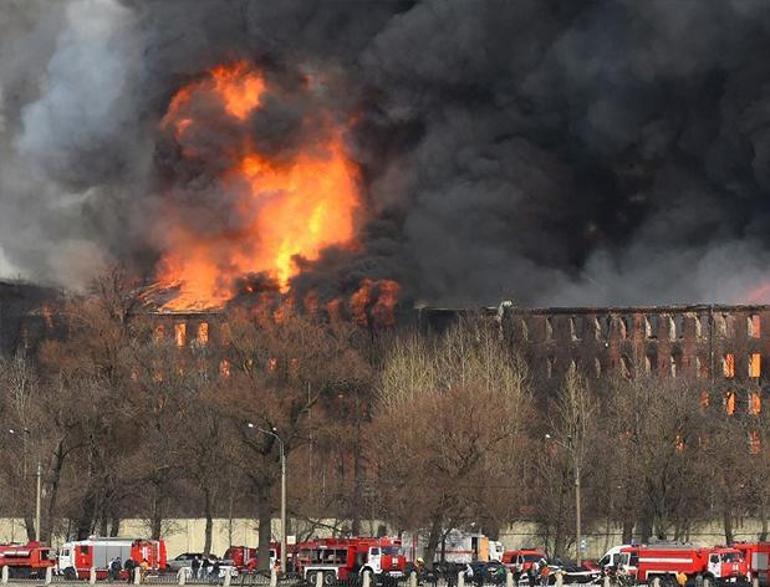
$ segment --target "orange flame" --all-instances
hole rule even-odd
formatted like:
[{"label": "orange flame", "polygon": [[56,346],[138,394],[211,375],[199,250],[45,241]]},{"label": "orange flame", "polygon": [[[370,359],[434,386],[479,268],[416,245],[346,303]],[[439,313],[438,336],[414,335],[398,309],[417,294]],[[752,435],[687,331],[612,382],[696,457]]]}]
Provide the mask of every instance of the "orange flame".
[{"label": "orange flame", "polygon": [[[164,306],[170,310],[222,307],[234,294],[234,284],[240,276],[264,272],[276,281],[283,292],[288,291],[290,279],[300,272],[294,259],[316,260],[323,249],[331,245],[351,245],[355,235],[354,216],[360,203],[357,169],[345,154],[341,128],[327,121],[328,128],[319,129],[326,138],[308,145],[289,160],[272,160],[257,151],[246,137],[234,149],[241,154],[239,163],[222,178],[224,188],[246,186],[246,196],[236,201],[232,208],[236,221],[233,228],[224,228],[213,235],[203,236],[180,222],[174,223],[165,235],[166,249],[157,267],[160,286],[178,288],[178,295]],[[200,96],[219,104],[222,113],[236,122],[246,121],[250,114],[261,107],[262,98],[270,90],[262,74],[243,61],[231,65],[215,67],[204,77],[180,89],[172,99],[160,126],[173,134],[183,156],[189,158],[198,157],[195,148],[187,138],[191,130],[207,123],[199,119],[190,102]]]},{"label": "orange flame", "polygon": [[374,280],[366,278],[361,281],[359,289],[350,296],[350,308],[355,322],[361,326],[367,326],[372,322],[377,325],[389,327],[395,325],[395,317],[394,313],[401,287],[397,282],[388,279]]}]

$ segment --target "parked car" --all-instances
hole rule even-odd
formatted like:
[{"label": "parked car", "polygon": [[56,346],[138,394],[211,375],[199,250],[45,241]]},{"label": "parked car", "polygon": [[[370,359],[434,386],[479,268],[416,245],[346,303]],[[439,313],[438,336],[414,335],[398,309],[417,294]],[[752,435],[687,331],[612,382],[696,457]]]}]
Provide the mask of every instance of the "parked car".
[{"label": "parked car", "polygon": [[[174,558],[167,561],[167,570],[177,572],[180,568],[187,567],[191,567],[192,562],[196,556],[202,561],[204,556],[203,553],[187,552],[189,553],[183,553]],[[211,561],[218,560],[217,555],[209,555],[209,560]]]}]

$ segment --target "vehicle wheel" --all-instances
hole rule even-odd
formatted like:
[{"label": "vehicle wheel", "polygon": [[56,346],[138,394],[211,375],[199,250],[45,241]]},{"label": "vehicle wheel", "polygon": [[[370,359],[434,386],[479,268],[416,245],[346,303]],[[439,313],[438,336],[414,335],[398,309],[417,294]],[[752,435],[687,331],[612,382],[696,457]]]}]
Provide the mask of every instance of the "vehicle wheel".
[{"label": "vehicle wheel", "polygon": [[331,572],[328,572],[323,574],[323,584],[329,587],[335,584],[336,580],[335,574]]},{"label": "vehicle wheel", "polygon": [[64,576],[65,580],[70,580],[68,581],[76,580],[77,578],[77,574],[74,568],[70,567],[69,567],[64,570]]},{"label": "vehicle wheel", "polygon": [[307,573],[306,578],[307,582],[311,585],[316,585],[317,581],[317,573],[312,571]]}]

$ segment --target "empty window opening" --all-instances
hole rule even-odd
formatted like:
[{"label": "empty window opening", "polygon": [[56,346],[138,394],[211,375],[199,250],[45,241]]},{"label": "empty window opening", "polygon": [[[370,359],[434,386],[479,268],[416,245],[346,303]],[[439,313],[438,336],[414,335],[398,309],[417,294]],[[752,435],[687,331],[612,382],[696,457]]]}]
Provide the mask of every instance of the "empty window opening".
[{"label": "empty window opening", "polygon": [[749,338],[760,338],[760,317],[756,314],[752,314],[747,319],[747,330]]},{"label": "empty window opening", "polygon": [[209,326],[207,322],[201,322],[198,326],[196,339],[199,345],[204,346],[208,344],[209,338]]},{"label": "empty window opening", "polygon": [[185,346],[186,342],[186,323],[181,322],[175,324],[175,342],[177,347],[181,347]]},{"label": "empty window opening", "polygon": [[748,410],[749,414],[754,415],[759,415],[761,411],[761,396],[758,391],[754,391],[749,394]]},{"label": "empty window opening", "polygon": [[597,317],[593,317],[591,321],[591,325],[593,330],[593,336],[597,341],[601,340],[602,336],[602,331],[600,322]]},{"label": "empty window opening", "polygon": [[759,378],[761,374],[761,355],[758,353],[752,353],[749,355],[748,368],[748,376],[751,378]]},{"label": "empty window opening", "polygon": [[693,364],[695,377],[699,378],[702,377],[702,367],[700,358],[697,355],[694,359]]},{"label": "empty window opening", "polygon": [[632,365],[630,360],[627,356],[623,355],[620,358],[620,375],[626,378],[631,378],[632,374]]},{"label": "empty window opening", "polygon": [[755,455],[759,454],[761,450],[761,441],[760,436],[758,431],[753,430],[749,432],[749,450],[750,454]]},{"label": "empty window opening", "polygon": [[165,335],[165,329],[163,325],[157,325],[153,331],[153,340],[156,344],[160,344],[163,342]]},{"label": "empty window opening", "polygon": [[694,316],[693,321],[694,319],[694,332],[695,336],[699,339],[703,337],[704,326],[704,322],[706,322],[706,329],[708,327],[707,322],[708,316]]},{"label": "empty window opening", "polygon": [[675,438],[674,444],[676,452],[680,453],[684,451],[685,448],[685,444],[683,438],[681,434],[677,434]]},{"label": "empty window opening", "polygon": [[725,315],[720,313],[714,315],[714,326],[717,336],[726,337],[727,335],[727,323]]},{"label": "empty window opening", "polygon": [[529,330],[526,322],[523,318],[520,322],[520,332],[522,341],[527,342],[529,339]]},{"label": "empty window opening", "polygon": [[580,340],[582,335],[582,319],[572,316],[569,320],[570,334],[572,342],[576,342]]},{"label": "empty window opening", "polygon": [[732,415],[735,413],[736,405],[736,394],[732,391],[728,391],[725,395],[724,401],[725,411],[728,415]]},{"label": "empty window opening", "polygon": [[669,358],[669,365],[670,375],[673,377],[677,377],[680,369],[679,362],[680,364],[680,357],[676,355],[671,355]]},{"label": "empty window opening", "polygon": [[226,378],[230,377],[231,372],[230,363],[227,359],[221,359],[219,366],[219,370],[220,376]]},{"label": "empty window opening", "polygon": [[657,339],[657,316],[645,316],[644,320],[645,336],[648,339]]},{"label": "empty window opening", "polygon": [[609,337],[610,328],[612,321],[612,316],[606,316],[601,321],[601,340],[607,341]]},{"label": "empty window opening", "polygon": [[553,341],[553,328],[552,321],[550,317],[546,317],[544,322],[545,330],[545,341]]},{"label": "empty window opening", "polygon": [[595,358],[594,361],[594,373],[596,378],[600,378],[602,374],[602,367],[601,362],[599,358]]},{"label": "empty window opening", "polygon": [[548,357],[546,360],[545,369],[546,367],[546,374],[547,378],[552,378],[554,374],[555,361],[555,357]]},{"label": "empty window opening", "polygon": [[723,374],[725,378],[733,378],[735,375],[735,361],[734,354],[728,353],[724,355],[722,360]]},{"label": "empty window opening", "polygon": [[676,341],[678,334],[678,320],[682,317],[677,315],[676,319],[671,316],[667,316],[667,325],[668,337],[670,341]]},{"label": "empty window opening", "polygon": [[625,340],[628,336],[628,326],[627,321],[625,317],[617,317],[616,321],[616,325],[618,333],[620,340]]}]

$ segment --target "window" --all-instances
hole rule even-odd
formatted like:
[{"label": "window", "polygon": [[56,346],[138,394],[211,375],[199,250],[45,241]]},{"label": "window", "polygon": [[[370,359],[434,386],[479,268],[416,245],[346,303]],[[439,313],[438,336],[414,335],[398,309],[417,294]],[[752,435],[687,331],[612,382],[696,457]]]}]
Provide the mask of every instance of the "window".
[{"label": "window", "polygon": [[725,396],[724,400],[725,410],[728,415],[732,415],[735,413],[736,401],[736,396],[734,391],[728,391]]},{"label": "window", "polygon": [[679,357],[672,354],[669,358],[669,372],[672,377],[677,377],[679,370]]},{"label": "window", "polygon": [[735,375],[735,361],[734,354],[728,353],[724,355],[722,360],[723,374],[725,378],[733,378]]},{"label": "window", "polygon": [[759,415],[761,411],[761,396],[758,391],[754,391],[749,393],[748,409],[749,414],[754,415]]},{"label": "window", "polygon": [[[677,330],[678,332],[677,323],[679,321],[670,316],[667,316],[667,323],[668,337],[670,341],[675,341],[678,335]],[[677,316],[678,319],[682,316]]]},{"label": "window", "polygon": [[747,319],[747,330],[749,338],[760,338],[760,318],[758,314],[752,314]]},{"label": "window", "polygon": [[554,374],[555,361],[555,357],[548,357],[546,360],[546,377],[548,378],[552,378]]},{"label": "window", "polygon": [[632,374],[632,368],[630,359],[624,355],[620,357],[620,375],[626,378],[631,378]]},{"label": "window", "polygon": [[645,336],[648,339],[657,339],[657,316],[645,316],[644,320]]},{"label": "window", "polygon": [[685,446],[684,441],[681,435],[677,434],[675,438],[674,444],[676,452],[680,453],[684,451]]},{"label": "window", "polygon": [[163,342],[165,334],[165,329],[163,325],[158,325],[154,328],[153,335],[153,342],[159,344]]},{"label": "window", "polygon": [[553,328],[552,321],[550,317],[546,317],[544,322],[545,332],[545,341],[547,342],[553,340]]},{"label": "window", "polygon": [[761,355],[758,353],[752,353],[749,355],[748,368],[748,376],[751,378],[759,378],[761,374]]},{"label": "window", "polygon": [[649,354],[645,356],[645,370],[647,374],[651,374],[656,370],[657,366],[657,356],[654,354]]},{"label": "window", "polygon": [[759,454],[761,450],[761,440],[758,431],[753,430],[749,432],[749,453],[753,455]]},{"label": "window", "polygon": [[724,314],[714,314],[714,326],[717,336],[726,337],[727,335],[727,323],[726,318]]},{"label": "window", "polygon": [[708,316],[694,316],[695,337],[699,339],[703,337],[704,323],[705,321],[705,325],[708,329]]},{"label": "window", "polygon": [[521,337],[522,341],[527,342],[529,339],[529,330],[526,322],[523,318],[520,322],[520,329]]},{"label": "window", "polygon": [[596,378],[597,378],[601,377],[602,373],[602,367],[601,362],[599,358],[595,358],[594,361],[594,373]]},{"label": "window", "polygon": [[181,347],[185,346],[186,342],[186,323],[181,322],[175,324],[175,342],[177,347]]},{"label": "window", "polygon": [[628,326],[627,321],[625,317],[616,317],[616,326],[618,333],[619,339],[623,340],[627,339],[628,335]]},{"label": "window", "polygon": [[209,326],[207,322],[201,322],[198,326],[196,340],[199,345],[204,346],[208,344],[209,336]]},{"label": "window", "polygon": [[231,373],[230,368],[230,362],[226,359],[221,359],[219,366],[219,372],[221,376],[225,378],[229,377]]},{"label": "window", "polygon": [[570,331],[571,341],[575,342],[579,341],[582,335],[582,319],[572,316],[569,320]]},{"label": "window", "polygon": [[695,377],[702,377],[702,367],[700,358],[697,355],[694,359],[694,371]]},{"label": "window", "polygon": [[602,340],[602,330],[600,322],[598,318],[595,316],[592,320],[593,334],[596,341]]}]

